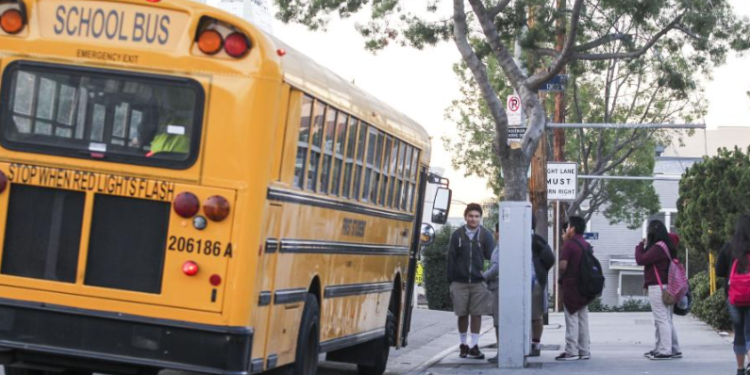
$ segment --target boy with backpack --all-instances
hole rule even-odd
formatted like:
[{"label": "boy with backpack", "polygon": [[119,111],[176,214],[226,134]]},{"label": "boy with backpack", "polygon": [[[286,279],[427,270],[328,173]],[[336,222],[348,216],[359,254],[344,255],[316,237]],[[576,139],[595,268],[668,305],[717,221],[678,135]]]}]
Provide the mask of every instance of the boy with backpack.
[{"label": "boy with backpack", "polygon": [[[495,242],[492,233],[480,225],[483,213],[482,208],[479,204],[470,203],[463,214],[467,224],[454,231],[451,237],[447,259],[447,278],[450,285],[450,295],[453,302],[454,312],[458,319],[458,326],[460,338],[460,358],[481,359],[486,358],[479,348],[479,342],[482,315],[490,315],[491,311],[488,299],[491,298],[483,273],[485,260],[490,260],[495,246]],[[470,327],[471,333],[471,344],[468,343],[468,331]]]},{"label": "boy with backpack", "polygon": [[583,237],[586,227],[586,221],[581,217],[572,215],[569,219],[569,225],[563,236],[564,242],[560,258],[559,269],[561,277],[562,290],[566,327],[566,342],[565,351],[555,359],[559,361],[586,360],[590,359],[590,343],[588,313],[588,304],[603,290],[604,282],[601,266],[593,255],[593,251],[589,243]]}]

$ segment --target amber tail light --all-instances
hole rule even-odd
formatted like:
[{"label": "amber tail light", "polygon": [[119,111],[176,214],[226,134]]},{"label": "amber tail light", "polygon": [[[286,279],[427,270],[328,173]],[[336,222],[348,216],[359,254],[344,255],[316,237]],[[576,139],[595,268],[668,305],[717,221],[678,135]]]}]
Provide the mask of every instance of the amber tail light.
[{"label": "amber tail light", "polygon": [[222,221],[228,217],[230,212],[230,206],[228,201],[224,197],[218,196],[212,196],[207,199],[203,207],[205,216],[210,220],[218,222]]},{"label": "amber tail light", "polygon": [[4,12],[0,17],[0,28],[5,32],[9,34],[16,34],[20,32],[25,25],[25,20],[23,14],[19,10],[15,9],[9,9]]}]

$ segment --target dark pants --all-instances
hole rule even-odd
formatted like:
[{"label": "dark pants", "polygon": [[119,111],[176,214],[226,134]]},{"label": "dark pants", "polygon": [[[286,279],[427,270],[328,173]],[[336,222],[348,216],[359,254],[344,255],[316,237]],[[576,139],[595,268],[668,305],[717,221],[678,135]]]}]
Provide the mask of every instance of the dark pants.
[{"label": "dark pants", "polygon": [[727,301],[728,310],[734,326],[734,351],[736,355],[745,355],[750,347],[750,343],[747,339],[750,335],[750,307],[737,307],[732,305]]}]

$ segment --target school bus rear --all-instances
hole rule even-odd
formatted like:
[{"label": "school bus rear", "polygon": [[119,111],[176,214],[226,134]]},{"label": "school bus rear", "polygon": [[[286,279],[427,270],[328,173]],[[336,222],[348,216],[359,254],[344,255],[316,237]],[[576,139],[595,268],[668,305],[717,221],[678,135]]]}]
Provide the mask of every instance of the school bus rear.
[{"label": "school bus rear", "polygon": [[[169,368],[220,374],[247,374],[253,342],[250,306],[263,222],[263,212],[281,83],[278,56],[269,52],[271,43],[253,28],[208,7],[186,1],[0,0],[0,239],[0,363],[55,370],[74,369],[132,373],[142,369]],[[8,372],[24,370],[6,365]]]}]

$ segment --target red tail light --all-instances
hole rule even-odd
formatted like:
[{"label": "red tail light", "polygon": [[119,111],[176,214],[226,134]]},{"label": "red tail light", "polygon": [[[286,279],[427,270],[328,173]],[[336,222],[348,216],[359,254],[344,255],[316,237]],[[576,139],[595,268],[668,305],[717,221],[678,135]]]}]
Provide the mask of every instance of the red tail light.
[{"label": "red tail light", "polygon": [[224,45],[225,51],[231,56],[237,58],[241,58],[246,54],[249,49],[249,43],[247,39],[243,34],[236,32],[229,35],[226,39]]},{"label": "red tail light", "polygon": [[1,171],[0,172],[0,193],[2,193],[6,190],[8,183],[8,179],[5,173]]},{"label": "red tail light", "polygon": [[220,275],[215,274],[211,276],[209,280],[211,285],[216,287],[220,285],[222,281],[222,279]]},{"label": "red tail light", "polygon": [[183,264],[182,269],[183,273],[188,276],[194,276],[198,273],[199,269],[198,264],[192,261],[188,261]]},{"label": "red tail light", "polygon": [[230,210],[230,206],[228,201],[224,198],[220,196],[213,196],[208,198],[203,207],[206,217],[213,221],[219,222],[227,218],[229,214]]},{"label": "red tail light", "polygon": [[196,215],[200,209],[200,202],[197,197],[193,194],[189,192],[183,192],[178,195],[175,199],[173,204],[175,212],[180,216],[184,218],[190,218]]},{"label": "red tail light", "polygon": [[19,10],[13,9],[9,9],[3,13],[0,17],[0,28],[5,32],[9,34],[16,34],[20,32],[23,28],[25,24],[24,18],[22,14]]}]

